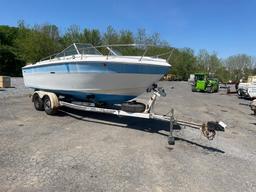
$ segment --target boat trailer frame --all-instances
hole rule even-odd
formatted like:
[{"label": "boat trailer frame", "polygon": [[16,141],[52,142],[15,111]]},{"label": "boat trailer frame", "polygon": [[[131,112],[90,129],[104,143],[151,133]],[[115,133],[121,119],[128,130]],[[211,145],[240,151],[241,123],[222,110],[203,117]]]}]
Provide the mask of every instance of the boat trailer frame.
[{"label": "boat trailer frame", "polygon": [[134,113],[124,111],[120,109],[97,107],[96,108],[95,103],[91,103],[88,105],[76,104],[59,99],[55,94],[51,92],[41,91],[35,91],[32,97],[33,99],[35,94],[38,94],[42,101],[46,95],[50,97],[51,103],[51,108],[57,109],[62,106],[78,110],[82,110],[82,111],[99,113],[110,114],[115,115],[121,117],[132,117],[144,119],[153,119],[162,121],[169,122],[170,127],[169,128],[168,140],[168,144],[173,145],[175,144],[174,127],[176,125],[187,127],[195,129],[200,130],[203,134],[208,140],[213,140],[216,134],[216,131],[224,131],[227,125],[221,121],[219,122],[196,123],[194,122],[176,119],[174,116],[174,109],[171,109],[170,112],[164,115],[157,114],[153,112],[154,106],[158,97],[163,96],[164,90],[160,88],[154,88],[153,93],[148,103],[144,112]]}]

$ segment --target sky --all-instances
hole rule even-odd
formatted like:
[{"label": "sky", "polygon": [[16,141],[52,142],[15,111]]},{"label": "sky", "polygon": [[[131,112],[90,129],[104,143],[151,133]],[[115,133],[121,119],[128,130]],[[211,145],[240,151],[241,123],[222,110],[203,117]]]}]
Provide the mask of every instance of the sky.
[{"label": "sky", "polygon": [[194,49],[196,54],[201,49],[205,49],[211,52],[216,52],[220,57],[224,58],[236,54],[247,54],[252,56],[256,56],[256,0],[124,0],[63,0],[0,0],[0,25],[4,25],[17,26],[17,21],[24,20],[26,24],[32,26],[35,24],[56,24],[63,33],[69,26],[74,24],[80,26],[81,29],[85,28],[96,28],[103,32],[106,30],[107,26],[111,25],[117,30],[127,29],[135,33],[140,28],[144,28],[148,34],[159,32],[162,39],[168,41],[171,46],[179,48],[188,47]]}]

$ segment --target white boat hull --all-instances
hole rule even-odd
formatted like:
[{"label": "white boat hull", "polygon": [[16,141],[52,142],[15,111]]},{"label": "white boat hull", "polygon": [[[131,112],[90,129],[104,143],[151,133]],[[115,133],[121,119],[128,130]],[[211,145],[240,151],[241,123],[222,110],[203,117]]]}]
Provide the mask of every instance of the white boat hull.
[{"label": "white boat hull", "polygon": [[46,90],[54,92],[58,94],[67,95],[73,96],[76,99],[85,100],[88,95],[90,96],[95,95],[97,100],[104,102],[113,103],[120,103],[134,98],[146,91],[147,88],[154,83],[159,81],[162,76],[161,74],[136,74],[132,73],[128,74],[114,73],[85,73],[51,74],[28,74],[24,76],[24,82],[26,87],[29,87],[42,90]]},{"label": "white boat hull", "polygon": [[149,58],[145,57],[142,61],[140,57],[134,56],[113,56],[91,55],[81,55],[77,55],[60,57],[55,58],[52,60],[47,60],[26,66],[22,68],[25,86],[39,90],[51,91],[59,95],[67,96],[75,99],[76,100],[93,100],[93,102],[98,102],[110,104],[122,103],[136,97],[146,91],[147,88],[160,80],[163,75],[169,71],[170,66],[164,59]]}]

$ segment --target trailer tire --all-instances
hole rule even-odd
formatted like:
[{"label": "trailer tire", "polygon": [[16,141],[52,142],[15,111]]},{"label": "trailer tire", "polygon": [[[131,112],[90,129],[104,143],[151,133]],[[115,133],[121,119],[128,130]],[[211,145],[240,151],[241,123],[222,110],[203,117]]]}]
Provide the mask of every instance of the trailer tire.
[{"label": "trailer tire", "polygon": [[33,96],[32,100],[34,104],[35,109],[38,111],[43,111],[44,109],[44,103],[42,99],[40,98],[38,93],[35,93]]},{"label": "trailer tire", "polygon": [[44,109],[47,115],[53,115],[57,113],[57,107],[51,105],[53,105],[53,104],[49,96],[47,95],[45,95],[43,99],[44,107]]}]

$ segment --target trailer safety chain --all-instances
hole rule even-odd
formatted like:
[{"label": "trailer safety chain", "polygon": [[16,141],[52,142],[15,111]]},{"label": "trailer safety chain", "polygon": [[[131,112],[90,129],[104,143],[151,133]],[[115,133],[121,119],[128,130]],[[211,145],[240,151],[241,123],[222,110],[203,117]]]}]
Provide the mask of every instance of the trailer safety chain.
[{"label": "trailer safety chain", "polygon": [[201,129],[201,130],[204,136],[209,140],[213,140],[216,134],[215,130],[209,130],[206,124],[204,122]]}]

